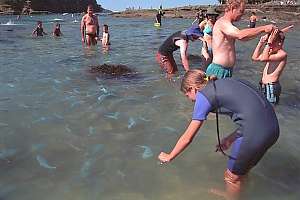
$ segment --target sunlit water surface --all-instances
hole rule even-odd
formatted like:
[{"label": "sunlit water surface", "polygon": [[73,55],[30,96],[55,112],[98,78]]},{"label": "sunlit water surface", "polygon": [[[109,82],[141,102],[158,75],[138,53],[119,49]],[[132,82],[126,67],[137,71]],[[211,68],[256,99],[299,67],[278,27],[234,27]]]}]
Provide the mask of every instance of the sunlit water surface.
[{"label": "sunlit water surface", "polygon": [[[78,22],[72,22],[76,19],[80,21],[80,16],[75,17],[56,15],[23,17],[17,22],[15,16],[0,16],[0,185],[0,200],[47,200],[57,199],[64,200],[99,200],[191,200],[198,199],[207,200],[220,199],[209,192],[211,188],[223,188],[223,173],[226,166],[226,158],[215,152],[216,136],[215,120],[209,119],[188,149],[170,164],[161,167],[157,161],[157,156],[160,151],[170,151],[190,120],[193,105],[179,90],[182,68],[180,74],[169,81],[164,77],[155,61],[155,54],[159,46],[167,36],[176,31],[186,29],[192,20],[180,19],[170,19],[163,21],[163,27],[159,29],[153,28],[153,19],[127,19],[107,17],[100,17],[100,24],[109,24],[112,44],[110,52],[103,52],[100,46],[90,49],[82,48]],[[280,104],[276,109],[280,124],[281,136],[276,144],[250,173],[243,199],[266,199],[270,200],[299,199],[300,171],[300,134],[299,121],[300,115],[299,92],[300,76],[299,65],[300,31],[298,26],[287,35],[285,46],[289,55],[288,64],[281,79],[283,89]],[[252,62],[250,58],[258,39],[243,43],[237,41],[237,62],[233,77],[245,78],[257,85],[260,78],[263,65]],[[86,73],[88,66],[104,63],[125,64],[137,71],[136,76],[128,78],[92,77]],[[33,39],[31,33],[37,20],[43,20],[45,32],[50,33],[55,18],[64,19],[61,23],[64,36],[58,40],[49,36]],[[228,118],[221,118],[221,131],[224,136],[235,128]],[[199,55],[201,44],[195,41],[188,50],[190,54]],[[192,68],[200,67],[201,61],[196,59],[191,62]],[[245,21],[237,26],[246,27]],[[175,57],[180,64],[178,52]],[[250,102],[244,102],[246,107]]]}]

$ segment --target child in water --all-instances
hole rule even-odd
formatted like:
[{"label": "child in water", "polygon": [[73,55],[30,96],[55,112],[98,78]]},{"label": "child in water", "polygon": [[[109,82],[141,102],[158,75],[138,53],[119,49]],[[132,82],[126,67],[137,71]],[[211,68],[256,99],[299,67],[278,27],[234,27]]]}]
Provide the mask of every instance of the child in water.
[{"label": "child in water", "polygon": [[265,35],[261,37],[253,53],[252,58],[255,61],[267,62],[264,68],[262,77],[260,83],[260,89],[263,93],[269,102],[274,105],[278,104],[281,91],[281,86],[279,82],[280,77],[286,65],[287,61],[287,52],[283,49],[284,39],[285,39],[284,32],[288,32],[287,31],[294,26],[289,26],[281,30],[277,29],[273,30],[270,35]]},{"label": "child in water", "polygon": [[58,23],[56,23],[53,29],[53,34],[52,32],[53,36],[58,37],[59,37],[63,35],[60,28],[60,24]]},{"label": "child in water", "polygon": [[46,31],[45,33],[43,29],[42,21],[38,21],[37,23],[37,27],[33,30],[32,35],[33,36],[40,36],[47,35]]},{"label": "child in water", "polygon": [[[169,153],[161,152],[158,157],[161,163],[168,163],[178,156],[191,142],[207,118],[209,112],[221,110],[226,110],[233,121],[238,127],[235,131],[221,140],[217,146],[217,150],[228,156],[228,161],[227,168],[224,175],[224,179],[226,184],[226,193],[214,191],[217,195],[223,195],[228,199],[234,199],[238,198],[245,175],[256,165],[267,151],[277,140],[279,136],[279,125],[276,115],[272,106],[256,88],[256,87],[246,81],[229,78],[217,80],[213,77],[207,77],[205,73],[198,69],[192,69],[187,72],[182,80],[181,89],[183,93],[187,96],[189,100],[195,102],[192,119],[186,130],[178,140],[173,150]],[[231,155],[227,155],[224,151],[231,148]],[[250,102],[245,107],[245,102]]]},{"label": "child in water", "polygon": [[108,30],[108,25],[106,24],[104,24],[103,27],[102,40],[101,38],[102,44],[103,47],[108,47],[110,44],[110,36]]}]

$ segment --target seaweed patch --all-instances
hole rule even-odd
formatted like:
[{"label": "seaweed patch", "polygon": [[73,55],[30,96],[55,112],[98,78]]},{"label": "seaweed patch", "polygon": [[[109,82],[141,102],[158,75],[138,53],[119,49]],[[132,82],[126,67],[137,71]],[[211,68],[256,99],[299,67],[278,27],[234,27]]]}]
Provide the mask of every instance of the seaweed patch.
[{"label": "seaweed patch", "polygon": [[89,68],[89,72],[92,74],[99,75],[103,74],[104,75],[121,76],[133,74],[136,72],[128,67],[128,66],[120,64],[115,65],[113,64],[102,64],[104,65],[90,66]]}]

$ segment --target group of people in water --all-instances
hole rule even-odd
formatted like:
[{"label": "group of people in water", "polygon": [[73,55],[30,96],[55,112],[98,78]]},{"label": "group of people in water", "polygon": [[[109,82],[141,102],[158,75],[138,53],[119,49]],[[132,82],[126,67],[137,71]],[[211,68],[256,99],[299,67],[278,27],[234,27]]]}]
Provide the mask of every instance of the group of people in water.
[{"label": "group of people in water", "polygon": [[[221,152],[228,157],[228,162],[224,177],[226,188],[225,192],[213,190],[213,192],[228,199],[239,199],[241,187],[244,182],[245,176],[261,159],[270,147],[275,144],[279,136],[279,126],[274,107],[278,103],[281,90],[279,79],[287,63],[287,54],[283,47],[285,36],[283,35],[291,29],[293,25],[280,29],[272,24],[256,27],[256,17],[254,12],[250,18],[249,28],[239,29],[233,23],[239,21],[245,12],[245,0],[227,0],[224,15],[217,19],[219,13],[213,8],[208,8],[204,20],[201,19],[201,12],[198,19],[194,21],[192,26],[184,31],[177,31],[165,40],[158,50],[156,58],[161,68],[169,75],[176,73],[178,69],[172,53],[179,49],[182,63],[185,72],[180,89],[191,101],[195,102],[192,119],[188,126],[173,148],[170,153],[161,152],[158,157],[161,164],[170,162],[186,149],[202,126],[210,112],[216,113],[218,138],[217,151]],[[251,40],[262,33],[266,33],[260,39],[252,55],[252,61],[266,62],[259,88],[245,80],[232,78],[234,68],[236,61],[236,53],[235,44],[236,40],[243,41]],[[188,61],[187,52],[189,42],[199,40],[203,42],[202,51],[203,63],[206,73],[200,69],[191,69]],[[228,115],[238,127],[234,132],[221,139],[219,138],[218,114]],[[232,147],[229,155],[224,151]]]},{"label": "group of people in water", "polygon": [[[102,44],[103,48],[108,48],[110,44],[110,37],[107,24],[104,24],[102,30],[102,38],[99,37],[99,26],[98,17],[94,14],[92,5],[88,5],[87,12],[82,18],[80,28],[81,34],[82,44],[86,44],[87,46],[96,45],[98,40],[100,40]],[[38,21],[37,24],[36,28],[32,31],[32,36],[37,36],[37,37],[46,35],[48,34],[44,31],[42,21]],[[61,25],[58,23],[56,23],[53,28],[52,35],[56,37],[59,37],[63,35],[61,31]]]},{"label": "group of people in water", "polygon": [[[249,28],[240,29],[233,24],[241,19],[245,10],[245,0],[227,0],[224,15],[218,19],[219,13],[215,8],[209,7],[206,12],[197,12],[197,18],[187,30],[175,32],[162,43],[156,54],[156,59],[161,68],[169,75],[175,74],[179,70],[172,53],[179,49],[182,64],[185,71],[181,86],[181,90],[188,99],[195,102],[192,120],[170,153],[161,152],[158,157],[162,164],[170,162],[178,156],[191,142],[203,124],[210,112],[216,113],[217,124],[219,114],[229,115],[238,128],[230,134],[219,140],[216,149],[228,157],[228,162],[224,177],[226,185],[226,192],[214,191],[216,193],[222,195],[228,199],[234,199],[238,198],[245,176],[261,159],[270,147],[275,144],[279,136],[279,126],[274,107],[279,101],[281,89],[279,79],[287,63],[287,54],[283,47],[285,35],[293,26],[288,26],[281,29],[272,24],[256,27],[257,18],[253,12],[250,21]],[[259,89],[247,81],[233,78],[233,71],[236,61],[236,53],[235,44],[236,40],[243,41],[251,40],[262,33],[266,33],[260,39],[252,55],[252,60],[266,63],[260,83]],[[80,27],[82,43],[88,45],[95,45],[99,39],[99,24],[97,16],[93,12],[93,6],[88,6],[87,13],[82,18]],[[202,66],[207,72],[198,69],[192,69],[189,63],[187,51],[189,42],[198,40],[202,41]],[[110,46],[108,26],[104,24],[101,42],[104,47]],[[38,36],[46,34],[43,29],[42,22],[38,22],[37,26],[32,34]],[[57,22],[52,35],[61,36],[60,26]],[[161,9],[156,16],[156,23],[161,24],[161,17],[165,14]],[[224,152],[231,147],[230,155]],[[219,129],[217,125],[217,133],[219,134]]]}]

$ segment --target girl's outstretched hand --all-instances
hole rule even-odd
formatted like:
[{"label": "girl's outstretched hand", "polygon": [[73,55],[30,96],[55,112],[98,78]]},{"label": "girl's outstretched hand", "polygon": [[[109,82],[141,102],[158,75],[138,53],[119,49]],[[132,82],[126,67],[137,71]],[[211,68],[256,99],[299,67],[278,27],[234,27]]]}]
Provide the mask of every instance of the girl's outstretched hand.
[{"label": "girl's outstretched hand", "polygon": [[171,161],[170,156],[171,155],[163,152],[161,152],[158,157],[158,158],[162,164],[165,163],[167,163]]}]

